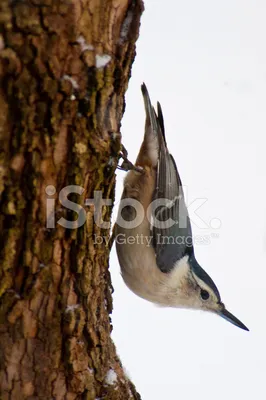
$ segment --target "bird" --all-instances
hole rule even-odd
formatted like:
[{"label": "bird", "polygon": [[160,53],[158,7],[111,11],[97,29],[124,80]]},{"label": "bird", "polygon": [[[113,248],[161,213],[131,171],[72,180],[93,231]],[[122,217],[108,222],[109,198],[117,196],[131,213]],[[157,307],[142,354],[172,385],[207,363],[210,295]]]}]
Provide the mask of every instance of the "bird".
[{"label": "bird", "polygon": [[193,242],[191,223],[185,202],[182,184],[175,162],[167,147],[163,114],[161,105],[157,101],[157,113],[152,105],[146,85],[142,83],[141,88],[144,101],[146,116],[144,138],[134,167],[128,171],[124,180],[124,186],[114,230],[116,249],[122,277],[128,288],[138,296],[160,306],[167,307],[195,309],[215,313],[236,326],[244,330],[249,330],[244,324],[226,309],[219,292],[214,282],[196,260]]}]

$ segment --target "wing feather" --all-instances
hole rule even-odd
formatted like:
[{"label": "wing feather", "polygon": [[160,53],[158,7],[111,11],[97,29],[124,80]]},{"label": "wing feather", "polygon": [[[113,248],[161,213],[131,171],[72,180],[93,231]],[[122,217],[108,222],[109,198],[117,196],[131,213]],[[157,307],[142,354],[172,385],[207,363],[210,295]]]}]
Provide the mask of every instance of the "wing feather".
[{"label": "wing feather", "polygon": [[187,254],[193,253],[192,232],[188,212],[185,202],[182,184],[175,162],[166,145],[164,121],[161,105],[157,102],[157,115],[151,104],[150,98],[145,83],[142,88],[148,124],[150,124],[153,135],[157,136],[159,148],[156,177],[156,186],[154,192],[153,199],[151,233],[153,238],[153,245],[155,250],[157,265],[162,272],[170,272],[177,262]]},{"label": "wing feather", "polygon": [[163,115],[159,105],[157,122],[158,124],[158,134],[161,138],[159,141],[159,158],[157,168],[157,183],[153,199],[156,205],[163,204],[154,210],[154,218],[156,222],[152,228],[153,242],[156,254],[156,259],[158,267],[164,272],[170,272],[175,264],[187,254],[193,250],[192,233],[190,221],[187,208],[185,203],[184,194],[180,177],[174,160],[172,156],[169,152],[166,145],[164,132]]}]

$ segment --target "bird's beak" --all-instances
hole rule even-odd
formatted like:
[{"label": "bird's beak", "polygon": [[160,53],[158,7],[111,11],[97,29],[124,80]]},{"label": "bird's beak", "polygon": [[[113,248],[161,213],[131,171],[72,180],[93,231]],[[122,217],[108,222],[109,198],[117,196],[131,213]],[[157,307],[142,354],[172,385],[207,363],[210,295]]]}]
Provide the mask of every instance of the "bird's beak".
[{"label": "bird's beak", "polygon": [[223,307],[221,311],[218,312],[221,317],[238,327],[244,330],[249,331],[249,329],[239,320],[224,307]]}]

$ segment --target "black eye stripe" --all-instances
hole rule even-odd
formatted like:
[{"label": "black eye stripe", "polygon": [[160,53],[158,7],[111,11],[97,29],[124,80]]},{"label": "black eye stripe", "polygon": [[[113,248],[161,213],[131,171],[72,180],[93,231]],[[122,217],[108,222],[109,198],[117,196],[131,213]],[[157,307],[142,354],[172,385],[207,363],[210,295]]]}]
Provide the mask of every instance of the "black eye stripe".
[{"label": "black eye stripe", "polygon": [[200,294],[202,299],[205,300],[207,300],[210,296],[210,294],[208,293],[209,292],[203,289],[202,288]]}]

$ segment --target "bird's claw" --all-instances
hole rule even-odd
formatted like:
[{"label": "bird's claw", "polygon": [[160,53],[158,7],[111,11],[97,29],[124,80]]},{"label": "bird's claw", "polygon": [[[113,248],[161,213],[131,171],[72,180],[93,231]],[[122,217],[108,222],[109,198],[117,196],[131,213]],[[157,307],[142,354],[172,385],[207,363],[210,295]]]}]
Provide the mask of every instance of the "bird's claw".
[{"label": "bird's claw", "polygon": [[120,154],[120,158],[124,159],[123,160],[122,164],[117,166],[117,168],[121,170],[126,171],[134,170],[134,171],[142,173],[143,172],[143,168],[139,166],[136,166],[131,162],[127,159],[128,153],[124,146],[122,144],[122,148]]}]

